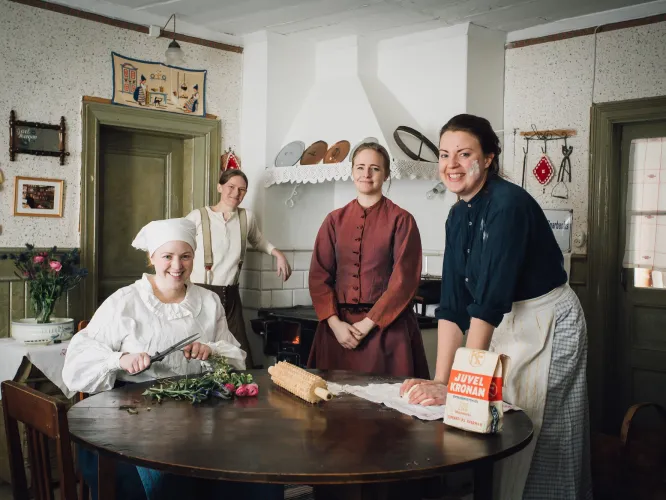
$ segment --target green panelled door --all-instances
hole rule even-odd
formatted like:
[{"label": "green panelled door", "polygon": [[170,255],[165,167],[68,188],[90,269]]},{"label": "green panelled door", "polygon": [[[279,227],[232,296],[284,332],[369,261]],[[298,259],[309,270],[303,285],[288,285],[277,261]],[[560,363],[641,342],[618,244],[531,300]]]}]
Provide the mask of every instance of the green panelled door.
[{"label": "green panelled door", "polygon": [[[647,401],[659,402],[666,407],[666,271],[635,268],[623,269],[622,262],[626,239],[633,237],[653,239],[656,251],[666,255],[666,122],[652,122],[623,126],[622,131],[621,154],[621,181],[618,252],[619,260],[617,267],[620,278],[617,290],[617,300],[619,316],[616,350],[617,356],[617,390],[616,397],[620,412],[624,412],[631,404]],[[654,199],[655,189],[659,200],[659,207],[663,209],[654,213],[645,213],[636,224],[654,224],[657,228],[644,227],[636,236],[636,230],[631,231],[635,236],[628,234],[626,209],[628,192],[633,191],[632,200],[638,198],[645,200]],[[630,156],[633,141],[647,138],[664,138],[660,145],[652,142],[651,150],[661,149],[661,154],[634,154],[634,169],[649,168],[650,172],[630,175]],[[645,185],[634,185],[629,181],[633,176],[640,182],[647,181]],[[652,208],[653,200],[647,203]],[[632,201],[632,206],[639,206]],[[657,257],[654,264],[659,264]]]},{"label": "green panelled door", "polygon": [[145,132],[105,127],[101,128],[100,155],[100,176],[98,268],[98,305],[116,290],[132,283],[149,270],[146,254],[133,248],[131,243],[141,227],[153,220],[182,216],[184,211],[183,202],[184,140],[180,137],[150,134]]}]

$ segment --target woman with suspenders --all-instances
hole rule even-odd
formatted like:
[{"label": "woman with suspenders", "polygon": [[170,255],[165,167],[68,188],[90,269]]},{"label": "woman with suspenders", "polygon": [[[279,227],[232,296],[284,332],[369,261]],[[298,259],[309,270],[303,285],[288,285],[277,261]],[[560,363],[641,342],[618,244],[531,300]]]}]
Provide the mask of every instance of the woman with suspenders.
[{"label": "woman with suspenders", "polygon": [[250,370],[254,365],[244,323],[238,283],[245,256],[248,240],[252,247],[277,259],[277,274],[285,281],[291,276],[291,268],[285,256],[262,236],[255,217],[251,212],[239,207],[247,191],[248,181],[244,173],[239,170],[222,171],[217,188],[221,199],[215,206],[192,210],[186,217],[196,224],[197,249],[194,258],[194,266],[190,280],[198,285],[213,291],[219,296],[224,308],[229,328],[247,354],[246,367]]}]

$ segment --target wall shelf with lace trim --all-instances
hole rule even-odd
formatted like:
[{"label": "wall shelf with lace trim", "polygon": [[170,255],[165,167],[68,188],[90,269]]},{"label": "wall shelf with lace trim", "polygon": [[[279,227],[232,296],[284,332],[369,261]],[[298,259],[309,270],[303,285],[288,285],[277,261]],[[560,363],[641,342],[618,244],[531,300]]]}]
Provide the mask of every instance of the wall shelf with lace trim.
[{"label": "wall shelf with lace trim", "polygon": [[[302,184],[313,183],[311,184],[335,181],[346,181],[351,179],[351,162],[346,162],[331,164],[299,165],[288,167],[267,168],[264,173],[264,187],[269,187],[275,184],[291,183]],[[439,180],[438,163],[401,159],[392,159],[391,164],[391,179],[416,180]]]}]

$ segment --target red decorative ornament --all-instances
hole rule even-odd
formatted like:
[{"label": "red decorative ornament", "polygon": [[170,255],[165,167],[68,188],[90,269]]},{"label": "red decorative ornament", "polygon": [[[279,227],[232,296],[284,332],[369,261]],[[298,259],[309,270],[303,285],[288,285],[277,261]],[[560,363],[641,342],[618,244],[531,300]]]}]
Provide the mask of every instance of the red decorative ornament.
[{"label": "red decorative ornament", "polygon": [[550,160],[546,155],[542,155],[541,159],[539,161],[536,166],[533,170],[533,173],[537,180],[540,184],[545,185],[550,181],[553,176],[554,168]]},{"label": "red decorative ornament", "polygon": [[230,149],[229,151],[225,152],[225,154],[221,156],[221,161],[220,168],[222,172],[228,169],[236,169],[241,170],[240,162],[234,152]]}]

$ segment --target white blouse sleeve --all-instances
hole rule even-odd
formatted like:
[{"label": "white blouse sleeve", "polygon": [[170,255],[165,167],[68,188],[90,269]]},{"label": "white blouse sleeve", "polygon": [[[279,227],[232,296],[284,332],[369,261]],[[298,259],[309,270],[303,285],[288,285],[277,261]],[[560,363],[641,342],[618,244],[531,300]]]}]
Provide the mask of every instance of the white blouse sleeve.
[{"label": "white blouse sleeve", "polygon": [[116,375],[120,368],[120,358],[123,353],[119,352],[124,338],[135,329],[135,323],[133,319],[120,315],[122,306],[117,299],[112,296],[107,299],[95,313],[88,326],[73,336],[67,349],[62,375],[64,383],[70,390],[91,393],[95,393],[112,389],[116,379]]},{"label": "white blouse sleeve", "polygon": [[275,246],[265,239],[259,228],[256,218],[252,212],[246,210],[248,223],[248,240],[253,248],[269,255],[270,255],[275,248]]},{"label": "white blouse sleeve", "polygon": [[246,370],[245,358],[248,354],[240,348],[240,344],[235,338],[229,329],[226,318],[225,312],[217,295],[213,295],[215,301],[216,311],[216,318],[214,338],[214,342],[202,342],[207,345],[212,349],[214,355],[225,357],[231,366],[240,370]]}]

